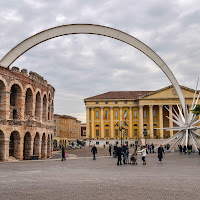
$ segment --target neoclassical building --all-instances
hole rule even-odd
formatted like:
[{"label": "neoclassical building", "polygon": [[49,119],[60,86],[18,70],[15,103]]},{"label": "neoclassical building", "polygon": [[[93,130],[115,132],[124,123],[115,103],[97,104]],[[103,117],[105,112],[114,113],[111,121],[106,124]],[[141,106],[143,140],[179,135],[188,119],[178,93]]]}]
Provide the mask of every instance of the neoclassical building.
[{"label": "neoclassical building", "polygon": [[55,89],[41,76],[34,72],[28,72],[25,68],[20,71],[18,67],[12,67],[11,70],[6,68],[0,67],[0,161],[6,161],[16,159],[21,160],[26,159],[30,159],[30,156],[36,155],[40,158],[47,158],[52,156],[53,144],[53,123],[54,101],[54,95]]},{"label": "neoclassical building", "polygon": [[[168,110],[179,113],[180,114],[176,105],[181,105],[177,94],[172,85],[155,91],[123,91],[109,92],[84,99],[86,107],[86,133],[87,145],[91,145],[95,144],[100,146],[104,145],[119,143],[122,136],[125,143],[134,143],[144,138],[144,129],[147,134],[147,142],[158,142],[158,139],[164,139],[171,136],[176,132],[170,131],[170,132],[158,128],[171,127],[174,125],[172,121],[167,118],[168,115],[172,119],[172,114]],[[190,109],[194,95],[195,90],[182,86],[181,87],[182,91],[189,109]],[[123,125],[123,129],[122,132],[118,129]]]}]

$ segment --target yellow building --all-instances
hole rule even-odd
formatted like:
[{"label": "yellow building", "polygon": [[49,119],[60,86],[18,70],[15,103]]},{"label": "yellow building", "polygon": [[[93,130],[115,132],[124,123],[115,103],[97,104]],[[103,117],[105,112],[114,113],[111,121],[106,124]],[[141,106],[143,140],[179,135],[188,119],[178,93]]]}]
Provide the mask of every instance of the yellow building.
[{"label": "yellow building", "polygon": [[81,121],[77,120],[77,118],[70,116],[66,115],[62,115],[54,114],[54,148],[57,148],[62,146],[66,147],[68,146],[68,142],[75,142],[81,138]]},{"label": "yellow building", "polygon": [[[167,107],[170,111],[179,113],[177,106],[177,104],[181,107],[180,101],[176,92],[172,85],[156,91],[125,91],[109,92],[84,99],[86,107],[86,140],[87,138],[86,146],[95,144],[100,146],[119,143],[122,137],[124,142],[129,144],[137,142],[144,137],[144,129],[147,130],[147,143],[157,143],[166,138],[172,136],[175,132],[171,131],[167,131],[157,128],[169,127],[173,127],[173,122],[169,120],[166,116],[172,118],[172,114],[165,108]],[[182,86],[181,87],[182,91],[189,109],[190,109],[194,95],[195,90]],[[119,128],[123,123],[123,126],[125,120],[127,126],[123,127],[122,134]]]}]

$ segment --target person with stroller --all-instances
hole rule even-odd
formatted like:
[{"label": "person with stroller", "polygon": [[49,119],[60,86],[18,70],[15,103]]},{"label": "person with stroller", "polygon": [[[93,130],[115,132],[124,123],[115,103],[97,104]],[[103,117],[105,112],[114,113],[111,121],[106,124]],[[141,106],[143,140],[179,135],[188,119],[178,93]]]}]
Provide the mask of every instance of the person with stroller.
[{"label": "person with stroller", "polygon": [[131,160],[130,164],[136,165],[135,164],[137,165],[137,153],[135,151],[131,156],[130,160]]},{"label": "person with stroller", "polygon": [[143,165],[146,165],[146,159],[145,161],[147,153],[146,152],[146,148],[147,147],[143,146],[141,151],[139,151],[137,152],[142,154],[142,157]]}]

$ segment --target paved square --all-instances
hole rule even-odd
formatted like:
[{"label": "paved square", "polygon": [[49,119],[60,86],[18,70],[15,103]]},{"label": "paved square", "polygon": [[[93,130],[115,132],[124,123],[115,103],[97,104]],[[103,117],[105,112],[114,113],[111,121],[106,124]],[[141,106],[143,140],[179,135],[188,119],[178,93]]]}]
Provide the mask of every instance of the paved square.
[{"label": "paved square", "polygon": [[179,199],[183,200],[194,199],[192,200],[200,199],[200,157],[198,154],[186,155],[180,155],[177,153],[171,153],[165,154],[163,164],[158,164],[157,159],[157,154],[148,154],[147,159],[147,165],[143,167],[141,160],[141,155],[138,156],[138,165],[128,165],[116,166],[117,158],[102,156],[107,153],[107,149],[100,149],[96,162],[87,156],[91,156],[89,148],[81,150],[77,150],[68,151],[69,154],[77,154],[77,156],[70,155],[66,161],[62,162],[58,159],[50,159],[42,161],[27,161],[15,163],[0,163],[0,199],[4,200],[41,199],[45,200],[50,199],[72,199],[76,200],[97,199],[127,199],[142,200],[161,199],[166,200]]}]

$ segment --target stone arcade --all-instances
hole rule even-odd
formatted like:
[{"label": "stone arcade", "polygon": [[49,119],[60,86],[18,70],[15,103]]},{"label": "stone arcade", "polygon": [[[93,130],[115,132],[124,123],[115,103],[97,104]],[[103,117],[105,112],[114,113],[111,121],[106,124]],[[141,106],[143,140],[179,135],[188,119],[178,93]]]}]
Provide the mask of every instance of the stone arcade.
[{"label": "stone arcade", "polygon": [[22,160],[30,159],[30,156],[36,155],[40,158],[47,158],[52,157],[53,145],[53,123],[54,101],[54,95],[55,89],[42,77],[36,73],[32,72],[28,74],[26,69],[19,71],[20,68],[14,67],[10,70],[0,66],[0,161],[6,161],[15,159]]}]

